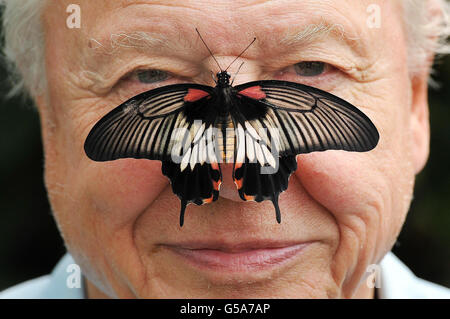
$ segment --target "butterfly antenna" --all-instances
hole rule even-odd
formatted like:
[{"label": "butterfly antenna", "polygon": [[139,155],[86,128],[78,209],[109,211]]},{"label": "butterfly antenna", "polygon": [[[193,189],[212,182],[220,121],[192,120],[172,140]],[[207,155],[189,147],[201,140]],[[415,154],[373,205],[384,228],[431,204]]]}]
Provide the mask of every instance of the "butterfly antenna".
[{"label": "butterfly antenna", "polygon": [[201,40],[209,52],[210,54],[217,64],[221,72],[222,71],[224,70],[220,67],[220,65],[210,49],[209,48],[204,40],[201,35],[197,28],[195,28],[195,29],[199,36]]},{"label": "butterfly antenna", "polygon": [[232,64],[241,56],[242,56],[242,55],[256,40],[256,36],[249,45],[235,58],[225,70],[226,72]]}]

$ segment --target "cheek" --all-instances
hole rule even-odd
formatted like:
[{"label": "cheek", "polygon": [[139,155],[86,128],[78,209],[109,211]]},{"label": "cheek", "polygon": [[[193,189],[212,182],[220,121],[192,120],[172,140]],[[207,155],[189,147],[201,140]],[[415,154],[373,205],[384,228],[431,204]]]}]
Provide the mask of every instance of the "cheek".
[{"label": "cheek", "polygon": [[386,152],[374,149],[371,154],[367,153],[330,152],[314,154],[300,158],[299,169],[296,174],[311,197],[325,207],[335,218],[341,233],[341,242],[346,242],[346,246],[351,246],[355,254],[364,247],[360,253],[369,254],[373,262],[380,255],[390,249],[400,229],[407,211],[403,198],[410,198],[413,175],[409,169],[405,169],[403,162],[394,157],[386,158]]},{"label": "cheek", "polygon": [[79,173],[75,181],[75,189],[81,190],[80,197],[83,197],[90,206],[92,210],[103,217],[107,217],[110,222],[115,224],[114,228],[118,228],[122,225],[132,224],[137,217],[142,213],[155,201],[165,188],[170,186],[166,177],[161,174],[161,162],[141,159],[122,159],[116,161],[101,163],[90,162],[83,172]]},{"label": "cheek", "polygon": [[386,188],[386,180],[381,177],[377,168],[373,166],[373,161],[369,160],[367,155],[336,151],[330,151],[323,153],[316,153],[299,157],[299,168],[296,173],[297,176],[309,194],[339,218],[339,214],[351,213],[369,205],[376,205],[381,200],[376,196]]},{"label": "cheek", "polygon": [[[71,165],[71,159],[63,159],[60,152],[56,158],[46,157],[46,183],[53,210],[63,231],[75,231],[74,238],[79,238],[78,233],[98,231],[101,227],[103,236],[110,236],[118,231],[125,232],[130,232],[137,218],[159,199],[162,193],[168,193],[169,183],[166,177],[161,174],[161,162],[141,159],[124,159],[108,162],[94,162],[85,157],[77,166]],[[168,201],[175,206],[179,202],[175,201]]]}]

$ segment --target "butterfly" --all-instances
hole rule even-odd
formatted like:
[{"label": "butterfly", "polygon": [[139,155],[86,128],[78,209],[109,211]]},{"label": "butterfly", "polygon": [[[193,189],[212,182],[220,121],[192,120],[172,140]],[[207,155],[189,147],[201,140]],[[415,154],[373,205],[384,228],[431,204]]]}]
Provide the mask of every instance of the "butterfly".
[{"label": "butterfly", "polygon": [[162,173],[170,179],[172,190],[181,200],[180,226],[183,226],[185,209],[189,203],[200,205],[218,200],[222,180],[221,163],[233,163],[233,179],[242,200],[260,202],[268,199],[274,204],[277,222],[281,223],[281,214],[278,203],[279,194],[288,188],[289,177],[297,168],[296,155],[327,150],[339,150],[362,152],[371,150],[377,145],[379,138],[377,129],[368,117],[353,105],[338,97],[320,89],[293,82],[273,80],[254,81],[235,86],[230,83],[231,75],[225,70],[216,73],[216,87],[191,83],[174,84],[150,90],[133,97],[115,108],[97,122],[87,136],[84,146],[86,156],[95,161],[108,161],[124,158],[148,159],[162,161]]}]

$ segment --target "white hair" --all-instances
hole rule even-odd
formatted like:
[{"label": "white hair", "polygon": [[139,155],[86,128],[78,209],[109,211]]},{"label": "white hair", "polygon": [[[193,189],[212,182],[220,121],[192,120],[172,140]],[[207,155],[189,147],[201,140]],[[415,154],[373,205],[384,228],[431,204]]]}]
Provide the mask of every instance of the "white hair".
[{"label": "white hair", "polygon": [[[3,27],[4,45],[3,52],[11,84],[10,96],[26,92],[33,96],[37,96],[44,93],[47,85],[45,73],[45,41],[41,17],[46,0],[0,0],[0,5],[3,9]],[[433,53],[439,55],[450,53],[450,46],[447,40],[450,34],[450,6],[448,0],[401,0],[403,5],[404,27],[407,35],[409,52],[408,61],[411,76],[423,71],[424,67],[428,68],[427,60]]]},{"label": "white hair", "polygon": [[42,10],[46,1],[40,0],[0,0],[0,4],[3,8],[3,27],[4,45],[3,52],[11,86],[9,96],[18,95],[27,91],[32,96],[36,96],[42,93],[46,87],[45,64],[45,42],[43,28],[41,21]]},{"label": "white hair", "polygon": [[[403,0],[403,20],[408,42],[408,63],[410,75],[413,76],[424,70],[424,68],[428,69],[433,61],[428,61],[433,53],[437,58],[450,53],[450,45],[448,41],[450,34],[450,4],[448,0]],[[430,85],[436,85],[430,76]],[[431,68],[428,72],[432,72]]]}]

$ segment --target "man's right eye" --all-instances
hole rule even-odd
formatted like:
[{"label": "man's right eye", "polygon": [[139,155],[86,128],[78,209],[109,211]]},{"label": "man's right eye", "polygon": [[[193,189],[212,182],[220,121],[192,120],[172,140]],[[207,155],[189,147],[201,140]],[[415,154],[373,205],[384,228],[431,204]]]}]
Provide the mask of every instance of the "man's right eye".
[{"label": "man's right eye", "polygon": [[150,84],[159,82],[167,80],[170,76],[167,72],[160,70],[154,69],[150,69],[148,70],[140,70],[136,71],[136,75],[139,82],[146,84]]},{"label": "man's right eye", "polygon": [[303,61],[305,62],[300,62],[294,65],[295,70],[298,75],[308,77],[318,76],[324,73],[330,66],[325,63],[316,61]]}]

